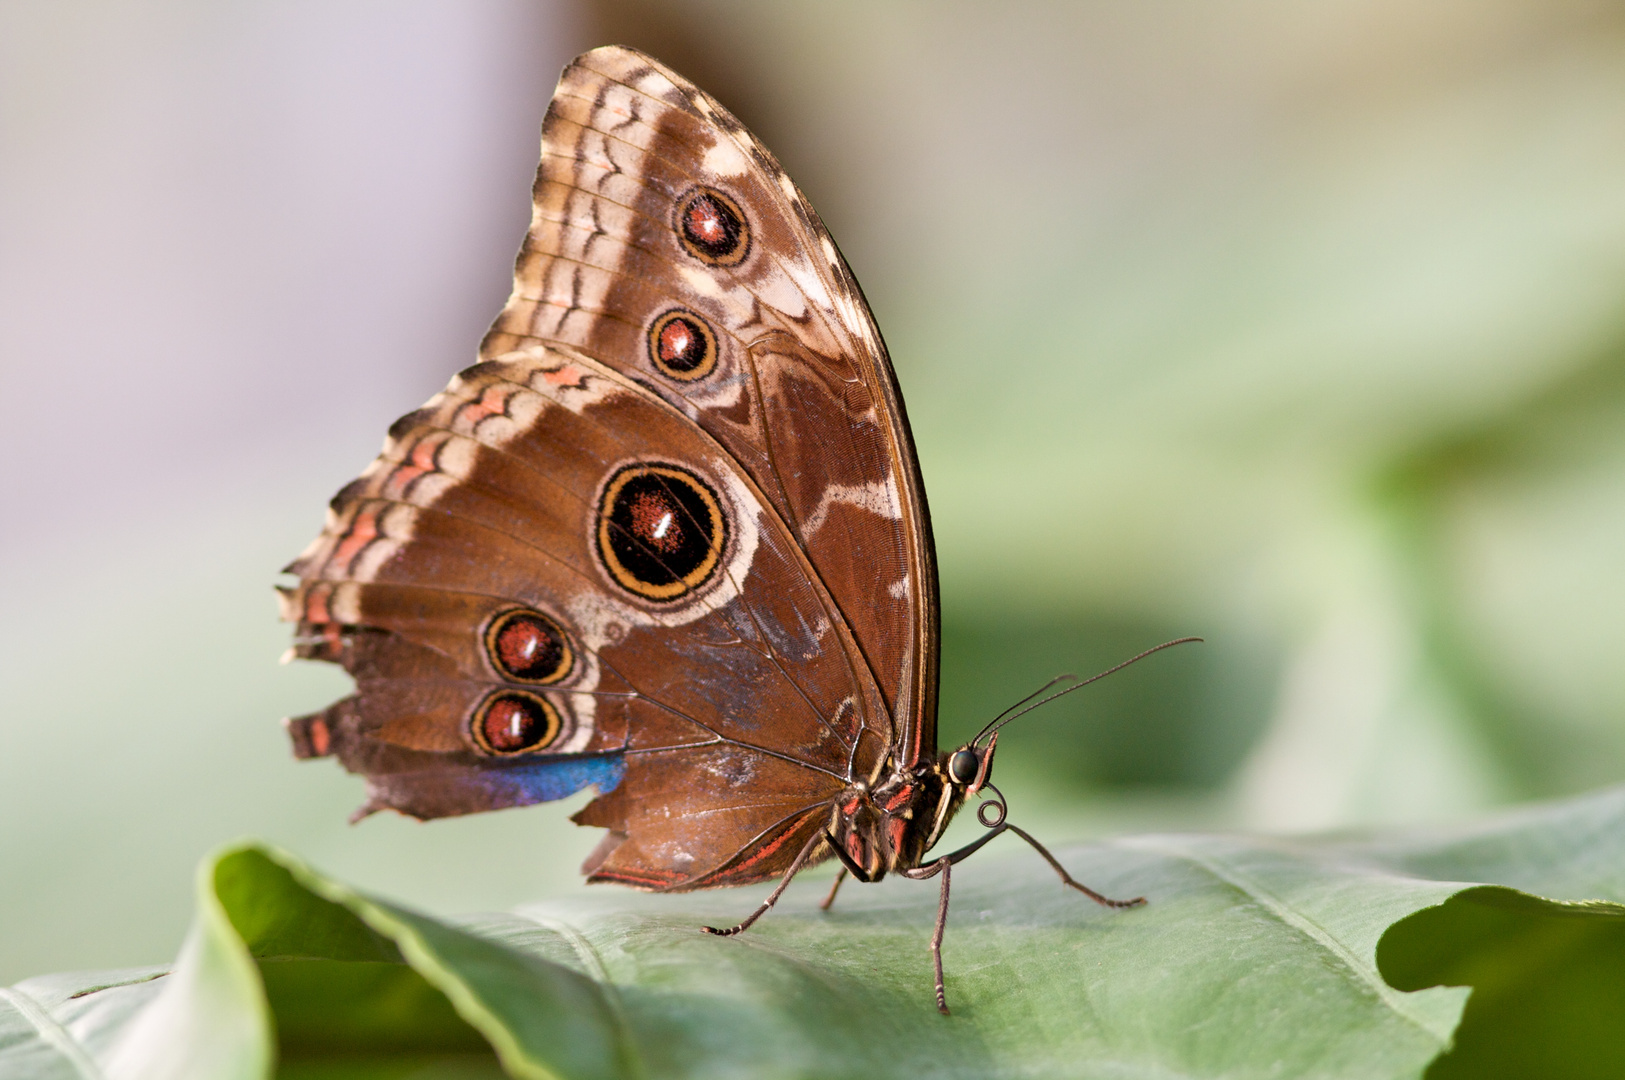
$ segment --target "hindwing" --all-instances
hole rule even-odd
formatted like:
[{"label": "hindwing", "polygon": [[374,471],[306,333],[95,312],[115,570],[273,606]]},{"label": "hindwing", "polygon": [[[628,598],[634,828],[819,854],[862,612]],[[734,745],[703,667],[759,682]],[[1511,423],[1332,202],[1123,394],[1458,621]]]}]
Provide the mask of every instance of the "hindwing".
[{"label": "hindwing", "polygon": [[826,821],[831,800],[851,783],[935,754],[936,585],[924,496],[896,383],[864,300],[820,221],[768,152],[715,102],[655,61],[626,48],[589,52],[567,68],[546,118],[533,221],[517,263],[514,293],[482,345],[481,361],[392,428],[381,457],[334,499],[324,532],[288,569],[301,580],[284,591],[284,616],[298,623],[294,655],[340,663],[356,678],[356,694],[288,725],[300,756],[334,755],[368,780],[367,812],[387,806],[425,819],[561,798],[592,784],[600,794],[575,819],[612,830],[588,867],[594,877],[665,890],[743,883],[779,874]]}]

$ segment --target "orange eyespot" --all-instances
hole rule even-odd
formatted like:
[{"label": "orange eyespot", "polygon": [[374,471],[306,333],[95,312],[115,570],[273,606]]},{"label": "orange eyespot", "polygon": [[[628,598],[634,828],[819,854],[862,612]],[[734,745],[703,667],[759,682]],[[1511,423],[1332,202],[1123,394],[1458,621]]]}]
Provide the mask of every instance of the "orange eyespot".
[{"label": "orange eyespot", "polygon": [[697,381],[710,373],[716,367],[717,351],[715,336],[706,322],[694,313],[681,309],[672,309],[656,319],[648,332],[648,349],[651,360],[657,370],[671,378],[685,382]]},{"label": "orange eyespot", "polygon": [[505,756],[543,749],[556,741],[562,729],[562,721],[556,708],[542,697],[526,691],[500,691],[486,699],[474,716],[470,728],[476,746],[487,753]]},{"label": "orange eyespot", "polygon": [[747,255],[751,240],[750,226],[738,204],[722,192],[708,188],[697,188],[678,203],[676,228],[682,245],[688,253],[708,265],[726,267],[738,265]]},{"label": "orange eyespot", "polygon": [[491,622],[484,635],[487,657],[500,675],[512,681],[546,684],[556,682],[569,673],[574,660],[567,637],[552,619],[527,609],[515,609],[501,614]]},{"label": "orange eyespot", "polygon": [[718,570],[727,536],[727,523],[716,495],[700,477],[676,466],[643,464],[624,467],[609,480],[600,502],[597,524],[597,552],[615,582],[636,595],[654,601],[672,601],[702,586]]}]

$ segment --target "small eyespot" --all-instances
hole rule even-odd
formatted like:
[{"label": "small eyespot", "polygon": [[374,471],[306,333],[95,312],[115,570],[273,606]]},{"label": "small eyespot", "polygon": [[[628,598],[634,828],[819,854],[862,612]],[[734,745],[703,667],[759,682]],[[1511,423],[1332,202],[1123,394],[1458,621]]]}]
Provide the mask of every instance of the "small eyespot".
[{"label": "small eyespot", "polygon": [[656,368],[669,377],[686,382],[697,381],[710,373],[716,367],[717,349],[715,337],[707,323],[697,315],[682,309],[674,309],[661,315],[650,327],[647,340],[649,355]]},{"label": "small eyespot", "polygon": [[948,762],[947,771],[951,780],[958,785],[967,785],[974,781],[979,770],[981,760],[975,753],[967,749],[961,749],[952,754]]},{"label": "small eyespot", "polygon": [[704,481],[686,470],[670,465],[636,464],[621,469],[607,483],[599,503],[596,528],[597,552],[615,582],[634,594],[653,601],[673,601],[703,585],[718,569],[727,537],[727,523],[716,495]]},{"label": "small eyespot", "polygon": [[555,683],[569,673],[574,660],[567,636],[552,619],[527,609],[514,609],[501,614],[492,621],[484,635],[487,657],[498,673],[508,680],[541,684]]},{"label": "small eyespot", "polygon": [[748,253],[751,240],[750,226],[738,204],[722,192],[708,188],[697,188],[678,202],[676,229],[684,250],[707,265],[726,267],[739,265]]},{"label": "small eyespot", "polygon": [[548,701],[537,695],[521,691],[508,690],[499,692],[486,699],[476,713],[471,724],[471,733],[476,746],[486,753],[505,756],[543,749],[555,742],[562,728],[562,723],[557,709]]}]

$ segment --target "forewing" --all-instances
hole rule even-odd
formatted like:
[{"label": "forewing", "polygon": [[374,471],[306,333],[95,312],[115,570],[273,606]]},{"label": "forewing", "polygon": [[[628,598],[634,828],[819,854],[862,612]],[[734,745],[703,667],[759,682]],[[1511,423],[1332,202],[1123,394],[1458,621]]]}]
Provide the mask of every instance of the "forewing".
[{"label": "forewing", "polygon": [[609,46],[583,55],[566,70],[547,114],[532,226],[518,260],[514,294],[485,341],[485,356],[537,341],[566,342],[637,380],[695,421],[722,445],[773,506],[821,579],[850,628],[895,718],[898,751],[906,764],[934,753],[937,670],[937,589],[926,503],[903,407],[885,350],[861,292],[819,218],[770,153],[715,101],[658,62],[630,49]]}]

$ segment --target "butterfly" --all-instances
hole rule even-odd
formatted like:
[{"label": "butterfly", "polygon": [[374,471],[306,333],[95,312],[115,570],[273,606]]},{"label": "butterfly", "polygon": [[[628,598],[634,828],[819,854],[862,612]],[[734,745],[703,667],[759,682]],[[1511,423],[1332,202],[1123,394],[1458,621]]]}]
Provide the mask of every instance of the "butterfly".
[{"label": "butterfly", "polygon": [[[298,758],[332,756],[367,780],[362,816],[386,808],[424,819],[562,799],[590,786],[597,795],[573,820],[609,830],[582,869],[590,880],[672,892],[779,880],[769,897],[726,935],[742,932],[773,905],[799,870],[832,857],[843,865],[824,906],[846,878],[941,877],[932,949],[937,1005],[946,1014],[941,952],[952,866],[1004,831],[1032,843],[1069,885],[1108,907],[1129,907],[1078,884],[1034,838],[1010,823],[989,778],[1002,717],[951,752],[937,751],[938,587],[927,502],[898,383],[862,292],[817,214],[766,148],[712,98],[650,57],[623,47],[586,52],[565,70],[546,114],[532,222],[517,260],[513,293],[481,345],[478,362],[390,430],[380,457],[333,498],[323,532],[287,569],[299,582],[280,589],[284,618],[297,624],[291,656],[341,664],[357,691],[321,712],[285,721]],[[928,856],[956,812],[974,795],[987,833],[964,849]]]}]

